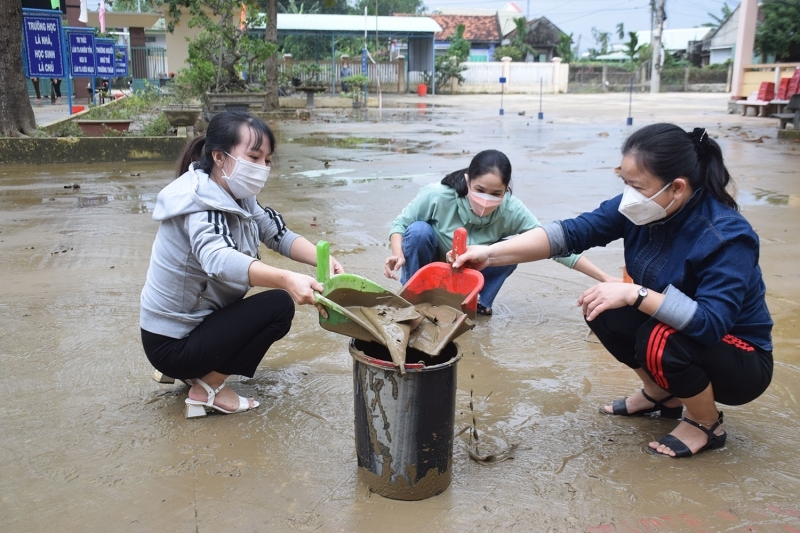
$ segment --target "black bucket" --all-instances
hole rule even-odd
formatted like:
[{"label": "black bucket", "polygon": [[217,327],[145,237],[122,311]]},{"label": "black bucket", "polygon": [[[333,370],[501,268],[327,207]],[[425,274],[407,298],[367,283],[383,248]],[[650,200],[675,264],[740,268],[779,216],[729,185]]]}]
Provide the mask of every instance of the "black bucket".
[{"label": "black bucket", "polygon": [[462,358],[458,346],[451,341],[436,358],[410,348],[406,355],[406,372],[403,376],[393,364],[387,348],[377,343],[351,339],[349,349],[354,361],[353,366],[356,449],[360,474],[373,492],[388,498],[402,500],[421,500],[441,493],[450,485],[451,480],[457,374],[457,362]]}]

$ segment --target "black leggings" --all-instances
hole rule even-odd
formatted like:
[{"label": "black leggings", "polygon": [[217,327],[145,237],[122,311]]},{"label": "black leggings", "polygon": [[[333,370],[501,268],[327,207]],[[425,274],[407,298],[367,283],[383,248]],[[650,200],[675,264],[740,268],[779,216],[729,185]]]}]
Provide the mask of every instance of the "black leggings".
[{"label": "black leggings", "polygon": [[695,396],[712,383],[715,400],[726,405],[740,405],[752,401],[765,391],[771,380],[773,368],[772,354],[731,335],[727,335],[717,344],[706,347],[633,307],[626,306],[604,312],[588,324],[600,341],[616,359],[633,369],[643,368],[655,383],[678,398],[689,398]]},{"label": "black leggings", "polygon": [[168,376],[180,379],[197,378],[214,371],[227,375],[242,375],[253,378],[257,367],[272,344],[286,335],[289,331],[294,314],[294,302],[287,292],[282,290],[268,290],[240,300],[207,316],[203,322],[182,339],[176,339],[141,330],[142,341],[145,352],[153,367]]},{"label": "black leggings", "polygon": [[61,79],[51,79],[52,88],[56,98],[61,98],[61,92],[60,87],[61,83]]}]

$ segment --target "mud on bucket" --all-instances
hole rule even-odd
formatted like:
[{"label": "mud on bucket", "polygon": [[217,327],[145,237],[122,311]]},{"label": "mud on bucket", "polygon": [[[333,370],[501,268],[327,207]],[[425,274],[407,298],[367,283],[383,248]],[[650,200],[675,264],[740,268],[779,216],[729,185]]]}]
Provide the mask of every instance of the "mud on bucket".
[{"label": "mud on bucket", "polygon": [[462,356],[457,345],[451,341],[436,358],[412,349],[407,350],[405,372],[403,376],[393,364],[387,348],[377,343],[351,339],[349,348],[353,361],[355,424],[355,436],[359,475],[368,485],[371,491],[388,498],[402,500],[421,500],[441,493],[451,484],[457,370],[457,364]]}]

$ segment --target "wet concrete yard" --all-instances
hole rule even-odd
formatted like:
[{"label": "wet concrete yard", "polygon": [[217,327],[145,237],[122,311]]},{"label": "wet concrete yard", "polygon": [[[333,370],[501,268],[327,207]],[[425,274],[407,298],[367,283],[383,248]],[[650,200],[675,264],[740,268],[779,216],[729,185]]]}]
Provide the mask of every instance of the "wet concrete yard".
[{"label": "wet concrete yard", "polygon": [[[723,408],[729,437],[726,448],[681,461],[646,455],[646,443],[670,431],[675,422],[604,417],[596,406],[635,391],[637,381],[592,339],[574,302],[592,280],[550,261],[520,266],[498,295],[493,318],[478,317],[476,328],[461,338],[455,430],[470,426],[474,415],[485,453],[519,443],[513,460],[483,465],[468,458],[468,431],[455,438],[452,484],[442,495],[418,502],[392,501],[370,493],[358,477],[354,442],[352,360],[344,337],[320,329],[313,307],[299,307],[291,332],[267,354],[254,379],[231,383],[239,393],[256,396],[262,406],[250,413],[186,420],[183,415],[184,386],[155,384],[139,341],[139,298],[157,225],[150,217],[156,195],[175,175],[171,164],[4,166],[0,171],[0,487],[0,531],[377,531],[800,532],[800,266],[800,143],[776,142],[776,121],[725,114],[725,95],[636,95],[633,127],[657,121],[704,127],[720,142],[738,188],[738,202],[761,238],[761,262],[774,321],[775,373],[770,389],[753,404]],[[390,223],[421,187],[467,165],[474,154],[487,147],[505,151],[513,166],[513,190],[542,222],[573,216],[622,191],[614,171],[626,133],[627,97],[613,94],[546,97],[543,122],[536,119],[538,97],[506,96],[504,117],[498,115],[499,97],[489,96],[384,99],[387,109],[356,113],[319,112],[309,121],[286,119],[274,123],[280,141],[270,177],[258,200],[282,212],[289,226],[313,242],[324,238],[345,269],[399,291],[399,284],[382,276]],[[605,270],[620,273],[623,260],[620,242],[586,255]],[[266,262],[292,268],[292,262],[265,251]]]}]

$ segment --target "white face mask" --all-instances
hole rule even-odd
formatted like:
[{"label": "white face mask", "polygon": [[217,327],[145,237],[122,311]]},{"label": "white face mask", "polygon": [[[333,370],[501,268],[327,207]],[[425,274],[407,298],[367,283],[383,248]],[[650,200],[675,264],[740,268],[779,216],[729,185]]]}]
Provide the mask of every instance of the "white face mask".
[{"label": "white face mask", "polygon": [[662,219],[667,216],[667,210],[675,202],[674,198],[665,208],[661,206],[653,200],[671,185],[671,183],[666,185],[650,198],[647,197],[626,184],[624,190],[622,199],[618,210],[632,222],[637,225],[642,225]]},{"label": "white face mask", "polygon": [[[247,197],[254,196],[263,188],[268,178],[270,167],[256,164],[245,160],[241,158],[236,158],[236,163],[234,168],[230,175],[227,175],[223,167],[221,170],[231,192],[236,199],[242,199]],[[225,152],[230,158],[234,157]]]}]

